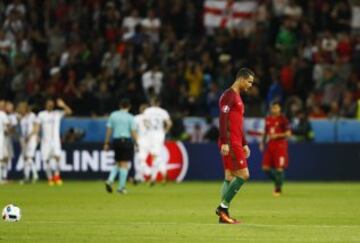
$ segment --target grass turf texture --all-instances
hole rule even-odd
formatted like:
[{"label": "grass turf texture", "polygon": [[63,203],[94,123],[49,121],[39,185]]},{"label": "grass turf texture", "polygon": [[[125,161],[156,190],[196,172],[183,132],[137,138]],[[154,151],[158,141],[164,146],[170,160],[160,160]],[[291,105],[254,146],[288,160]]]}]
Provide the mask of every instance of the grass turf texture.
[{"label": "grass turf texture", "polygon": [[157,185],[151,189],[147,185],[129,186],[129,195],[111,194],[105,193],[103,182],[66,182],[62,187],[50,187],[45,184],[27,185],[9,184],[0,187],[0,206],[2,207],[9,203],[17,204],[22,210],[22,220],[17,223],[0,222],[0,242],[163,242],[235,242],[314,242],[360,242],[360,183],[286,183],[285,194],[279,198],[274,198],[271,193],[272,189],[271,184],[250,182],[245,185],[235,198],[231,206],[231,214],[245,223],[240,225],[219,225],[214,211],[219,201],[221,182],[213,183],[202,183],[188,182],[180,184]]}]

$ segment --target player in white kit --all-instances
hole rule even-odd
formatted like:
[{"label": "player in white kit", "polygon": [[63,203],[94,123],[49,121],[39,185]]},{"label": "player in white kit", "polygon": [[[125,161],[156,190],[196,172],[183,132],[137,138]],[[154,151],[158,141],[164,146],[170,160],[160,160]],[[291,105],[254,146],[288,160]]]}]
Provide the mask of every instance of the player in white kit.
[{"label": "player in white kit", "polygon": [[5,112],[5,102],[4,100],[0,100],[0,184],[2,184],[4,183],[2,175],[3,175],[3,171],[4,167],[7,171],[7,164],[6,145],[6,141],[5,137],[8,131],[9,127],[9,121],[6,113]]},{"label": "player in white kit", "polygon": [[165,183],[167,177],[167,167],[166,169],[167,162],[162,159],[160,155],[161,151],[164,146],[165,138],[166,133],[169,131],[172,125],[172,122],[169,115],[167,111],[160,107],[160,100],[157,98],[152,98],[151,103],[151,107],[147,108],[144,112],[145,121],[145,125],[147,129],[147,134],[146,138],[151,158],[152,158],[151,185],[155,185],[157,174],[160,172]]},{"label": "player in white kit", "polygon": [[13,144],[14,136],[16,132],[16,127],[18,124],[17,116],[14,110],[14,106],[12,102],[6,100],[5,105],[5,112],[8,118],[9,124],[8,132],[7,133],[5,137],[5,156],[7,161],[3,164],[2,175],[1,175],[3,180],[6,181],[8,176],[8,170],[14,157],[14,146]]},{"label": "player in white kit", "polygon": [[135,120],[136,129],[138,137],[137,143],[137,147],[135,153],[134,163],[135,175],[135,182],[139,182],[144,181],[144,175],[150,175],[151,172],[149,167],[146,162],[147,157],[149,154],[149,146],[147,136],[148,131],[147,130],[146,124],[145,117],[143,113],[144,111],[148,106],[147,104],[142,104],[139,109],[139,114],[135,116],[134,120]]},{"label": "player in white kit", "polygon": [[36,166],[34,162],[35,154],[38,141],[39,124],[36,116],[31,110],[27,102],[20,102],[18,105],[17,110],[19,114],[20,134],[21,155],[24,163],[24,182],[26,183],[30,182],[30,175],[32,171],[32,181],[35,182],[38,180],[38,175]]},{"label": "player in white kit", "polygon": [[[38,120],[41,127],[41,154],[44,164],[49,186],[50,185],[54,185],[54,183],[58,185],[62,185],[62,181],[60,175],[60,168],[61,148],[60,127],[61,119],[66,115],[71,115],[72,111],[70,107],[68,107],[62,99],[56,99],[56,105],[62,110],[55,110],[55,103],[52,99],[48,99],[46,102],[44,111],[39,112],[38,116]],[[53,169],[51,165],[51,159],[55,160],[55,168]]]}]

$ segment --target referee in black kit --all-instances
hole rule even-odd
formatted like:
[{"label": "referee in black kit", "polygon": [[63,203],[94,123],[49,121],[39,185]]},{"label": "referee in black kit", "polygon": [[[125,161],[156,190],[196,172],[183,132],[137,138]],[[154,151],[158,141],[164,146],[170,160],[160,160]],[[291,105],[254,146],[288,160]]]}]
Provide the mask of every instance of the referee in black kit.
[{"label": "referee in black kit", "polygon": [[110,145],[110,141],[111,135],[113,139],[112,146],[115,152],[115,159],[116,163],[110,173],[108,179],[105,183],[107,192],[112,193],[113,189],[112,186],[117,175],[119,174],[119,183],[117,191],[122,194],[126,194],[127,192],[125,185],[126,185],[127,177],[129,169],[129,164],[133,158],[134,154],[134,140],[136,144],[137,139],[137,135],[135,129],[135,124],[133,115],[129,113],[131,106],[129,99],[122,99],[120,102],[120,109],[111,113],[107,123],[107,128],[104,146],[104,150],[109,150]]}]

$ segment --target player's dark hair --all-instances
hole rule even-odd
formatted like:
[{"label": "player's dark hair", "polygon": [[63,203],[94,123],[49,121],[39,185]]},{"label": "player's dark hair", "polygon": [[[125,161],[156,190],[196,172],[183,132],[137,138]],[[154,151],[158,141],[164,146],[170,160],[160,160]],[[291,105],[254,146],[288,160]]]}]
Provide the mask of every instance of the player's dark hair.
[{"label": "player's dark hair", "polygon": [[160,105],[161,103],[161,101],[159,97],[155,96],[153,96],[152,98],[151,96],[150,103],[152,105]]},{"label": "player's dark hair", "polygon": [[279,105],[281,108],[281,103],[279,99],[274,99],[276,100],[271,101],[270,106]]},{"label": "player's dark hair", "polygon": [[242,68],[238,71],[236,75],[236,79],[241,78],[250,78],[248,77],[252,76],[254,77],[255,75],[253,71],[250,69],[245,67],[243,68]]},{"label": "player's dark hair", "polygon": [[127,109],[131,107],[131,104],[129,99],[125,98],[124,98],[120,100],[119,104],[120,108]]}]

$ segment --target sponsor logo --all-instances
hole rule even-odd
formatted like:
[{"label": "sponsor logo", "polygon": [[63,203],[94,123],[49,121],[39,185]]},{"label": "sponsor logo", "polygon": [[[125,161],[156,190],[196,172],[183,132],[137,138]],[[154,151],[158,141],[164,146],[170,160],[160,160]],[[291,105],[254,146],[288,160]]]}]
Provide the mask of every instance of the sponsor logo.
[{"label": "sponsor logo", "polygon": [[[88,148],[74,149],[67,149],[62,151],[60,162],[60,168],[62,172],[89,173],[100,173],[109,172],[113,167],[115,159],[114,151],[103,151],[93,147]],[[169,180],[178,181],[182,181],[186,175],[188,168],[188,154],[184,146],[181,142],[170,141],[166,141],[160,153],[160,158],[164,161]],[[22,157],[17,155],[17,163],[10,163],[9,169],[14,172],[19,172],[23,171],[24,165],[24,161]],[[36,151],[34,162],[37,170],[44,170],[45,164],[42,160],[40,151]],[[55,169],[55,161],[51,159],[50,165]],[[152,162],[148,159],[147,163],[151,169]]]},{"label": "sponsor logo", "polygon": [[[186,175],[188,168],[188,155],[186,150],[184,146],[181,142],[170,141],[166,141],[160,152],[159,159],[160,163],[164,163],[166,169],[168,180],[175,181],[179,182],[183,180]],[[150,169],[153,165],[153,160],[152,162],[149,154],[146,160],[147,164]],[[161,180],[162,178],[161,173],[158,171],[157,180]],[[148,175],[144,174],[142,175],[146,178],[148,178]]]}]

